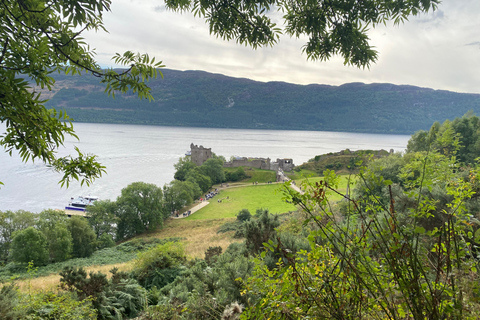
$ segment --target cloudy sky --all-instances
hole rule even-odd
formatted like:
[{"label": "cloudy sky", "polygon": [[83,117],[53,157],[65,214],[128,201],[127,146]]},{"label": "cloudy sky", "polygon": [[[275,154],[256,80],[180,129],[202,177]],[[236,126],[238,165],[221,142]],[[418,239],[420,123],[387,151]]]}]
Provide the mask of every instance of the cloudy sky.
[{"label": "cloudy sky", "polygon": [[413,18],[399,26],[387,25],[370,30],[371,42],[379,52],[379,60],[368,70],[358,69],[352,66],[343,66],[343,58],[335,57],[327,62],[311,61],[300,51],[306,39],[293,39],[284,35],[275,47],[268,47],[255,50],[232,42],[227,42],[210,35],[204,20],[187,13],[180,14],[165,10],[163,0],[113,0],[112,12],[105,14],[104,21],[109,33],[89,33],[84,35],[91,47],[96,48],[97,58],[102,66],[113,66],[109,59],[117,52],[122,53],[127,50],[149,54],[162,61],[168,69],[185,70],[198,70],[263,81],[282,81],[300,84],[309,84],[313,83],[335,85],[351,82],[406,84],[459,92],[480,93],[480,0],[444,0],[436,11]]}]

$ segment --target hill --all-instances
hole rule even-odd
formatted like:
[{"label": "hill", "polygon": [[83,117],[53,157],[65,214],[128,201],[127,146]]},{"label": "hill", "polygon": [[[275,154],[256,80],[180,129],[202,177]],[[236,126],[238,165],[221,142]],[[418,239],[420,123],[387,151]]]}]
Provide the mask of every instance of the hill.
[{"label": "hill", "polygon": [[432,123],[461,116],[470,110],[480,114],[480,95],[451,92],[405,85],[350,83],[339,86],[319,85],[299,85],[281,82],[261,82],[198,71],[180,71],[161,69],[164,77],[149,82],[155,102],[139,101],[134,94],[118,95],[113,99],[104,94],[104,88],[95,77],[90,75],[74,76],[56,74],[56,87],[54,91],[45,93],[42,97],[51,99],[47,106],[63,109],[77,122],[122,123],[135,124],[204,127],[262,129],[282,129],[411,134],[420,129],[428,129]]}]

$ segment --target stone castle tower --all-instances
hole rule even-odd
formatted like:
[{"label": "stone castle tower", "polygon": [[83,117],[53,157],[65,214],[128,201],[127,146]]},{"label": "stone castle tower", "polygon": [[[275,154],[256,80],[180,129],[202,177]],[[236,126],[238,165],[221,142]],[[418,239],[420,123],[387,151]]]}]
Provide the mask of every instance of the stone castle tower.
[{"label": "stone castle tower", "polygon": [[212,158],[212,153],[211,148],[204,148],[201,144],[198,148],[198,146],[191,143],[190,147],[191,149],[191,161],[197,165],[198,166],[202,165],[205,161],[211,158]]}]

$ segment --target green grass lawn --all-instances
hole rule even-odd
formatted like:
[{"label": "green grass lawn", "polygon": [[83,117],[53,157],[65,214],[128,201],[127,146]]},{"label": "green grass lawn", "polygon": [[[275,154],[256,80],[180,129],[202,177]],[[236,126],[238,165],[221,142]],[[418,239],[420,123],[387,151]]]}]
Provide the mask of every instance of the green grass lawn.
[{"label": "green grass lawn", "polygon": [[275,182],[276,178],[276,173],[275,171],[258,169],[250,170],[246,167],[245,171],[248,176],[251,176],[243,182],[253,183],[251,182],[266,183],[270,181]]},{"label": "green grass lawn", "polygon": [[[281,184],[268,184],[264,185],[247,185],[243,187],[233,188],[221,190],[219,195],[209,200],[210,204],[185,219],[191,220],[206,219],[213,219],[234,217],[241,209],[248,209],[252,215],[260,208],[267,208],[272,213],[282,213],[296,210],[295,206],[282,201],[282,195],[280,191]],[[223,199],[221,203],[216,202],[220,199]]]}]

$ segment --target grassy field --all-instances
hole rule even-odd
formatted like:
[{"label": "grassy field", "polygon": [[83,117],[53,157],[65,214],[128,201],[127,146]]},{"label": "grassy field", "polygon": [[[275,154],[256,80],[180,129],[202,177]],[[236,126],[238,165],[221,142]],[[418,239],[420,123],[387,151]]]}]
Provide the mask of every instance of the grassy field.
[{"label": "grassy field", "polygon": [[[219,195],[209,200],[210,204],[183,220],[219,219],[235,217],[238,212],[243,209],[248,209],[253,215],[258,208],[267,208],[272,213],[282,213],[296,210],[295,206],[282,201],[282,195],[280,191],[281,184],[268,184],[258,185],[248,184],[243,187],[231,187],[220,190]],[[216,201],[221,200],[221,203]]]},{"label": "grassy field", "polygon": [[[210,200],[210,204],[186,218],[180,219],[168,219],[165,223],[163,228],[140,236],[137,238],[157,238],[162,239],[180,237],[185,245],[187,256],[191,258],[203,258],[206,250],[211,246],[220,246],[224,250],[233,242],[242,240],[234,239],[231,233],[217,234],[218,228],[227,221],[232,220],[239,211],[245,208],[254,214],[257,208],[268,208],[271,213],[280,213],[297,210],[294,206],[283,201],[280,189],[283,184],[264,184],[254,185],[250,183],[234,183],[221,190],[219,195]],[[36,290],[46,290],[58,286],[59,274],[53,274],[48,276],[35,278],[30,280],[19,280],[18,283],[24,291],[31,289]],[[85,268],[89,271],[108,273],[108,271],[115,266],[125,271],[131,270],[132,262],[124,261],[105,265],[93,265]],[[346,189],[348,176],[340,176],[338,191],[345,193]],[[307,178],[312,184],[324,178],[318,177]],[[340,200],[340,196],[332,195],[331,200]],[[297,179],[295,184],[299,185],[304,179]],[[221,198],[221,203],[217,202]],[[268,180],[268,176],[264,176]]]}]

